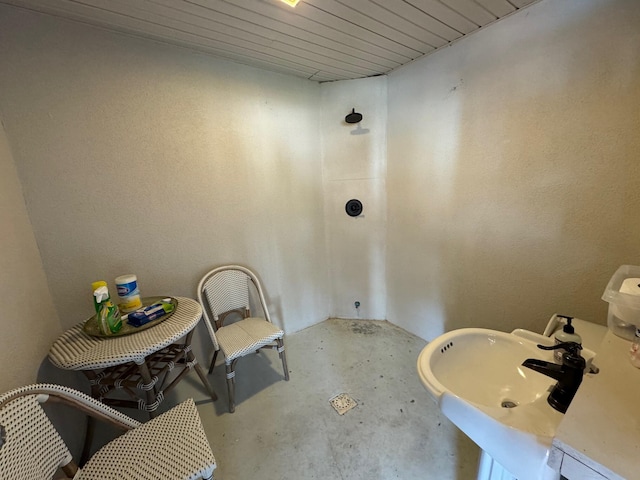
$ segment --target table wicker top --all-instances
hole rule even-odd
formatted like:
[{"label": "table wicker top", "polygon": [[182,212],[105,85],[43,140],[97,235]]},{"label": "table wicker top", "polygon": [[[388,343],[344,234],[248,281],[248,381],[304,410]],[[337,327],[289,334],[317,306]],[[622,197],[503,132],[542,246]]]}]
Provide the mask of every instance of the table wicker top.
[{"label": "table wicker top", "polygon": [[202,309],[199,303],[186,297],[177,297],[178,305],[171,317],[151,328],[130,335],[106,338],[90,336],[83,331],[83,322],[66,331],[53,344],[49,352],[49,358],[54,365],[62,369],[75,370],[92,370],[110,367],[129,362],[142,363],[147,356],[175,342],[193,329],[202,317]]}]

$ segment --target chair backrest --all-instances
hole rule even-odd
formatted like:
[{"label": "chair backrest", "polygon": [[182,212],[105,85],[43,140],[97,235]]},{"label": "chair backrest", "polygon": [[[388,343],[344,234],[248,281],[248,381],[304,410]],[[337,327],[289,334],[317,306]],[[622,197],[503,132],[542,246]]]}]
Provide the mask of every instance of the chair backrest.
[{"label": "chair backrest", "polygon": [[64,386],[52,384],[33,384],[16,389],[0,395],[0,480],[17,480],[34,479],[43,480],[52,479],[58,470],[62,469],[68,477],[74,477],[77,467],[68,448],[42,407],[43,403],[53,400],[75,407],[78,411],[106,421],[125,431],[138,427],[141,423],[81,392]]},{"label": "chair backrest", "polygon": [[2,435],[0,442],[0,478],[4,480],[47,479],[53,478],[58,469],[67,464],[72,460],[71,454],[64,441],[58,433],[41,406],[49,397],[45,394],[31,394],[18,397],[15,390],[0,396],[0,428]]},{"label": "chair backrest", "polygon": [[[254,285],[262,309],[266,320],[270,322],[270,318],[261,284],[256,274],[247,268],[239,265],[226,265],[215,268],[203,276],[198,286],[198,299],[202,306],[207,328],[216,349],[218,349],[218,344],[215,334],[215,324],[221,315],[227,312],[238,309],[249,310],[250,306],[250,285]],[[209,310],[213,318],[209,317]]]},{"label": "chair backrest", "polygon": [[215,320],[222,314],[229,311],[237,309],[249,309],[249,285],[250,277],[244,272],[240,270],[230,269],[220,270],[209,277],[204,286],[204,292],[207,298],[210,308]]}]

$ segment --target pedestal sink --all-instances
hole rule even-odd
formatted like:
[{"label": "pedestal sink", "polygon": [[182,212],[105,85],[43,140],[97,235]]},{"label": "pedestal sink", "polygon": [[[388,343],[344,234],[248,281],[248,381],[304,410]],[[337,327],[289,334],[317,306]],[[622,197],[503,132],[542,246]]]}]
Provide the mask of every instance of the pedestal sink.
[{"label": "pedestal sink", "polygon": [[[528,331],[519,329],[509,333],[477,328],[466,328],[445,333],[428,344],[419,355],[417,368],[420,379],[446,416],[487,454],[518,480],[558,480],[560,475],[546,465],[554,433],[564,415],[553,409],[547,402],[549,390],[556,382],[551,378],[522,366],[523,361],[529,358],[553,361],[553,353],[537,348],[537,344],[553,345],[553,339]],[[586,359],[588,369],[595,354],[585,348],[581,355]]]}]

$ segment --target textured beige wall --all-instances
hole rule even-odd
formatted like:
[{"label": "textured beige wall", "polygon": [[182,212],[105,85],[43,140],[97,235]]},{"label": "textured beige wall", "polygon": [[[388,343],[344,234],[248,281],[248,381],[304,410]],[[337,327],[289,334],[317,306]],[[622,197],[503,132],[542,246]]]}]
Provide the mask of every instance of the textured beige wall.
[{"label": "textured beige wall", "polygon": [[0,380],[0,393],[36,381],[40,367],[45,360],[50,344],[62,331],[45,276],[40,256],[27,213],[25,203],[11,151],[4,130],[0,124],[0,223],[2,227],[0,237],[0,296],[3,305],[0,314],[0,363],[1,367]]},{"label": "textured beige wall", "polygon": [[599,300],[611,275],[621,264],[640,264],[640,5],[637,0],[545,0],[456,44],[392,73],[389,78],[387,287],[389,320],[429,340],[452,328],[478,326],[509,330],[519,326],[541,331],[554,311],[605,324],[607,304]]},{"label": "textured beige wall", "polygon": [[[57,310],[65,328],[84,318],[91,308],[87,285],[93,280],[135,271],[145,294],[170,293],[193,296],[198,278],[212,265],[232,260],[255,266],[268,288],[272,311],[291,332],[351,307],[352,293],[361,295],[374,318],[386,310],[387,319],[428,339],[448,329],[473,325],[509,330],[519,326],[540,330],[556,310],[604,324],[606,305],[599,298],[610,276],[621,263],[639,264],[640,217],[636,213],[640,193],[639,150],[640,44],[638,2],[631,0],[544,1],[446,49],[394,72],[388,79],[370,79],[323,86],[218,60],[184,50],[115,34],[0,5],[0,87],[0,107]],[[387,221],[380,211],[354,228],[340,223],[343,195],[370,196],[365,205],[388,206]],[[328,119],[363,104],[371,135],[351,139]],[[380,125],[388,82],[388,130]],[[380,248],[386,233],[386,272]],[[323,193],[321,132],[325,140]],[[361,258],[362,251],[372,252],[369,264]],[[388,157],[382,155],[388,134]],[[24,333],[11,330],[12,340]]]},{"label": "textured beige wall", "polygon": [[69,327],[91,314],[90,282],[102,278],[111,283],[120,274],[137,273],[142,295],[195,295],[196,284],[204,273],[220,263],[239,262],[255,268],[265,284],[273,320],[291,332],[328,318],[318,109],[320,98],[319,84],[223,61],[182,49],[0,5],[0,105],[49,283],[63,325]]},{"label": "textured beige wall", "polygon": [[[322,84],[321,135],[322,135],[325,215],[330,285],[331,311],[333,316],[346,318],[386,319],[386,288],[385,265],[386,223],[386,124],[387,77],[381,76],[372,78],[327,83]],[[356,198],[363,203],[363,214],[352,218],[345,213],[346,201]],[[359,124],[348,124],[343,120],[353,107],[364,116]],[[355,308],[355,301],[360,301],[360,308]]]}]

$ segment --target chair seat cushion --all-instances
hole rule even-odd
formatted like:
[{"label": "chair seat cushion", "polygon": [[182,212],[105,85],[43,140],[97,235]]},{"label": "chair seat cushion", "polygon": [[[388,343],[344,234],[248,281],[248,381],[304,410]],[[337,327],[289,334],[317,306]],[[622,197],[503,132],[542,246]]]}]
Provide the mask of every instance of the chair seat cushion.
[{"label": "chair seat cushion", "polygon": [[235,359],[256,351],[258,349],[284,336],[284,332],[270,322],[265,320],[264,318],[250,317],[222,327],[218,329],[216,333],[218,341],[228,363]]},{"label": "chair seat cushion", "polygon": [[120,436],[100,449],[75,476],[73,480],[147,480],[170,479],[197,479],[203,476],[210,477],[216,466],[213,454],[203,428],[193,400],[189,399],[161,415]]}]

